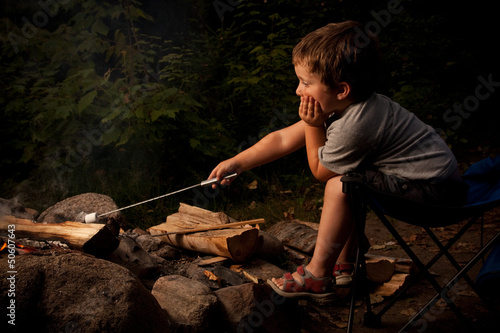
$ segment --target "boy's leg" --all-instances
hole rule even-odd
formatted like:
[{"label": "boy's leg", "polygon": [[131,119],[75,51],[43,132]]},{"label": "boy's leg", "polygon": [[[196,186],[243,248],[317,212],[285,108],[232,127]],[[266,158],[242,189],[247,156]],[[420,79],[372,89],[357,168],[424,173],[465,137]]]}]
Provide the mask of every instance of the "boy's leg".
[{"label": "boy's leg", "polygon": [[331,276],[334,266],[337,261],[345,262],[349,260],[351,249],[349,245],[355,244],[355,234],[351,217],[351,213],[348,198],[342,191],[342,183],[339,179],[343,176],[337,176],[332,178],[327,182],[325,187],[324,204],[320,221],[316,246],[311,260],[307,267],[311,274],[317,277]]},{"label": "boy's leg", "polygon": [[352,231],[344,247],[337,260],[338,263],[354,263],[356,259],[357,241],[357,235],[353,225]]},{"label": "boy's leg", "polygon": [[[320,221],[316,246],[311,260],[306,269],[314,276],[318,278],[331,276],[333,271],[334,266],[341,253],[345,252],[346,256],[350,249],[343,250],[349,238],[353,239],[355,236],[350,237],[354,232],[353,224],[351,218],[351,213],[348,198],[342,191],[342,183],[339,179],[343,176],[336,176],[327,181],[325,188],[324,200],[324,204]],[[283,285],[282,279],[273,279],[273,282],[280,287]],[[298,281],[301,281],[296,271],[292,276]]]}]

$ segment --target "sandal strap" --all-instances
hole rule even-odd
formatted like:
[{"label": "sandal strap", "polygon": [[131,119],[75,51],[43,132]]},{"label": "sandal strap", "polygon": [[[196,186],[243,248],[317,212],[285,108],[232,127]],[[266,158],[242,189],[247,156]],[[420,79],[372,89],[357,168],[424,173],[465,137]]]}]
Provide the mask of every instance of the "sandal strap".
[{"label": "sandal strap", "polygon": [[328,291],[331,287],[333,284],[332,279],[329,277],[317,278],[312,275],[305,267],[305,265],[300,266],[304,272],[304,277],[303,277],[306,288],[306,289],[316,293],[324,293]]},{"label": "sandal strap", "polygon": [[317,278],[312,275],[305,267],[305,265],[302,265],[297,268],[297,272],[301,280],[300,282],[294,279],[291,273],[284,273],[284,278],[282,290],[286,292],[298,292],[311,291],[315,293],[323,293],[330,289],[333,284],[332,279],[328,277],[321,278]]},{"label": "sandal strap", "polygon": [[334,276],[337,275],[341,275],[342,272],[349,271],[353,272],[354,270],[354,263],[336,263],[334,267]]},{"label": "sandal strap", "polygon": [[306,287],[305,282],[302,276],[301,275],[302,283],[299,282],[293,278],[292,273],[285,273],[283,277],[284,279],[283,283],[282,290],[286,292],[300,292],[306,290]]}]

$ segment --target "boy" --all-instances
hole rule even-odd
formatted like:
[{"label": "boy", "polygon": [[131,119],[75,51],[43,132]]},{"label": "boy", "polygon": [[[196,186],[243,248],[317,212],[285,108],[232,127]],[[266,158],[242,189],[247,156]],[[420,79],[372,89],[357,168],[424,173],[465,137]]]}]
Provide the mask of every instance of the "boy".
[{"label": "boy", "polygon": [[[342,191],[341,176],[354,171],[376,188],[416,200],[452,205],[459,204],[464,200],[466,189],[462,183],[455,158],[445,143],[432,128],[426,125],[409,112],[388,98],[374,92],[379,57],[377,41],[372,37],[360,47],[359,40],[363,28],[358,22],[348,21],[342,23],[330,24],[309,34],[300,41],[293,50],[292,60],[299,83],[296,92],[301,99],[299,109],[300,121],[288,127],[269,134],[251,147],[232,158],[222,162],[212,171],[209,178],[216,177],[220,180],[226,174],[233,172],[240,173],[286,155],[302,147],[306,147],[309,166],[315,178],[325,183],[324,204],[320,221],[317,241],[313,257],[307,265],[298,267],[297,272],[285,274],[282,278],[267,281],[275,291],[285,297],[306,297],[320,299],[333,295],[333,285],[346,285],[350,283],[354,260],[353,253],[357,242],[346,195]],[[231,183],[225,180],[223,184]]]}]

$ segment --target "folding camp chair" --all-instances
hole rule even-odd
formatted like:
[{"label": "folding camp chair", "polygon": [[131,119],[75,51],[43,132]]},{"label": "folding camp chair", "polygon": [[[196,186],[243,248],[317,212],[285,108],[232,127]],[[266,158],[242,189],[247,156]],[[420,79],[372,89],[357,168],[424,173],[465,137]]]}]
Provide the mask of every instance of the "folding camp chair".
[{"label": "folding camp chair", "polygon": [[[466,205],[459,207],[448,207],[424,204],[395,196],[375,189],[358,178],[346,176],[342,178],[344,192],[349,196],[359,240],[363,236],[366,219],[366,214],[368,207],[373,211],[418,268],[418,272],[413,277],[378,313],[374,312],[371,305],[368,290],[364,290],[363,294],[366,301],[366,312],[364,318],[364,325],[371,327],[381,326],[381,318],[403,294],[422,277],[428,280],[435,290],[437,294],[409,320],[400,332],[406,331],[413,326],[417,326],[418,322],[437,301],[443,299],[459,319],[467,325],[468,321],[453,301],[448,297],[447,292],[462,278],[476,291],[476,285],[466,274],[475,264],[482,257],[489,251],[500,236],[500,232],[493,236],[471,259],[462,268],[448,251],[484,213],[500,205],[500,155],[495,158],[487,158],[474,164],[464,173],[463,178],[469,185],[469,191]],[[426,264],[421,261],[388,219],[388,217],[423,228],[438,247],[440,251]],[[366,286],[366,267],[363,253],[358,249],[358,253],[354,273],[350,311],[347,331],[352,332],[354,308],[354,296],[359,294],[358,289]],[[428,270],[443,256],[446,256],[457,272],[448,282],[441,286]],[[466,220],[468,221],[446,244],[442,244],[430,228],[449,226]],[[487,305],[492,309],[494,308],[483,298]]]}]

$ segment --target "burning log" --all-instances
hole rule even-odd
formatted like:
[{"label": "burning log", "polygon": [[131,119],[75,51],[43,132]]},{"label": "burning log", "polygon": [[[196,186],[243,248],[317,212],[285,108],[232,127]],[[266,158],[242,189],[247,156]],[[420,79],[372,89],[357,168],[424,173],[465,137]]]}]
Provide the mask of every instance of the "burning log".
[{"label": "burning log", "polygon": [[21,219],[10,216],[0,217],[0,232],[5,232],[12,229],[11,225],[15,225],[15,238],[22,238],[24,237],[36,240],[56,240],[64,242],[72,249],[81,251],[98,256],[109,254],[118,247],[119,241],[116,236],[107,225],[101,224],[88,224],[68,221],[61,223],[36,223],[29,220]]}]

